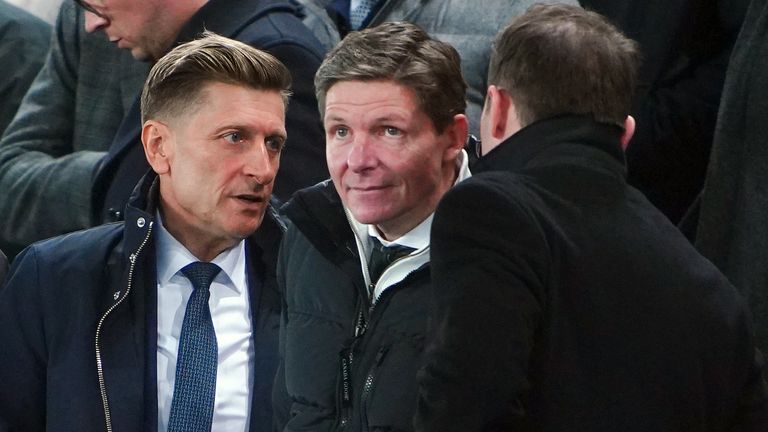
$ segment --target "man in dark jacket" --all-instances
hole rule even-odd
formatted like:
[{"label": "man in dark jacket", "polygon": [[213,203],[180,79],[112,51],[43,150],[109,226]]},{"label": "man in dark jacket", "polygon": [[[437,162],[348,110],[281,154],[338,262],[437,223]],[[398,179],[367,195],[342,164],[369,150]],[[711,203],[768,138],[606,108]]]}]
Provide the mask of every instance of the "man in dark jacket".
[{"label": "man in dark jacket", "polygon": [[[271,53],[287,66],[293,77],[293,96],[291,105],[287,112],[286,127],[290,137],[282,158],[281,169],[275,184],[275,197],[285,202],[295,190],[312,185],[328,178],[328,171],[323,162],[323,134],[312,86],[313,76],[324,56],[326,50],[302,22],[297,5],[288,0],[197,0],[186,2],[155,0],[140,2],[129,0],[82,1],[77,1],[86,8],[86,29],[90,31],[103,30],[118,47],[130,49],[135,58],[154,61],[175,45],[193,38],[205,29],[246,43]],[[139,136],[141,129],[138,100],[127,114],[94,178],[92,196],[93,224],[122,220],[124,206],[134,186],[148,168],[142,153]]]},{"label": "man in dark jacket", "polygon": [[749,314],[742,298],[715,267],[697,253],[676,228],[635,189],[627,185],[622,149],[633,134],[634,121],[628,116],[637,63],[636,45],[595,13],[568,6],[538,6],[512,22],[497,38],[490,66],[489,86],[482,124],[483,152],[474,176],[450,191],[439,205],[432,228],[434,320],[420,385],[416,429],[424,431],[709,431],[768,431],[767,397],[761,356],[755,349]]},{"label": "man in dark jacket", "polygon": [[429,231],[434,207],[445,192],[456,182],[468,176],[467,158],[462,149],[467,137],[465,86],[461,76],[458,52],[448,44],[437,41],[413,24],[390,23],[348,35],[320,66],[315,82],[326,131],[326,156],[332,180],[297,193],[283,210],[291,221],[278,260],[278,282],[284,301],[281,328],[281,363],[275,385],[276,430],[338,430],[409,431],[416,400],[416,374],[424,347],[429,279]]},{"label": "man in dark jacket", "polygon": [[283,228],[268,204],[285,137],[284,116],[290,78],[289,70],[271,55],[227,38],[210,35],[178,47],[154,65],[142,95],[142,146],[154,172],[144,178],[132,196],[124,223],[109,224],[38,243],[25,250],[15,261],[6,287],[0,291],[0,419],[12,431],[211,431],[265,431],[272,425],[270,396],[277,363],[279,303],[274,276],[277,249]]}]

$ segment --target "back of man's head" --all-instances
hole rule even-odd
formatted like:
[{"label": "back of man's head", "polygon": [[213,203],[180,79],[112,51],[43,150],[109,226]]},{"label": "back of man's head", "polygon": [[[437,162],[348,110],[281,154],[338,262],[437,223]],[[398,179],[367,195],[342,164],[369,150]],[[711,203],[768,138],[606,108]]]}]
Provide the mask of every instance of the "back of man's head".
[{"label": "back of man's head", "polygon": [[489,84],[505,89],[513,99],[521,127],[535,121],[563,114],[589,115],[599,122],[614,124],[623,128],[625,120],[630,111],[639,60],[638,46],[599,14],[571,5],[535,5],[524,14],[511,21],[498,35],[495,41],[489,68]]},{"label": "back of man's head", "polygon": [[201,38],[178,46],[164,56],[153,66],[145,83],[141,97],[141,108],[142,122],[153,119],[165,120],[191,112],[202,107],[199,102],[204,86],[210,82],[238,85],[256,90],[273,90],[281,93],[286,104],[290,95],[291,75],[284,65],[272,55],[243,43],[206,31]]},{"label": "back of man's head", "polygon": [[416,25],[404,22],[390,22],[347,35],[327,56],[315,75],[315,88],[321,114],[324,114],[326,93],[331,86],[340,81],[365,81],[390,80],[413,91],[419,101],[420,108],[430,117],[436,130],[440,132],[453,121],[455,115],[464,113],[466,109],[466,86],[461,71],[459,54],[451,45],[433,38]]}]

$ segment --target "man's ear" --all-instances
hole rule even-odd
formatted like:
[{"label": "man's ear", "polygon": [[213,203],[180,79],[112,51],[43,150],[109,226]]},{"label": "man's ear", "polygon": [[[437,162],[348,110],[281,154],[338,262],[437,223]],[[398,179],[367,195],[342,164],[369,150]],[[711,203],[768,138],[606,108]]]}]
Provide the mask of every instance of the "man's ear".
[{"label": "man's ear", "polygon": [[[514,124],[516,117],[516,113],[512,104],[511,98],[503,94],[503,90],[494,85],[489,85],[487,92],[487,97],[488,111],[489,129],[488,131],[494,140],[502,141],[520,128],[514,128]],[[515,115],[514,119],[511,114]],[[515,130],[510,132],[513,128]]]},{"label": "man's ear", "polygon": [[168,127],[163,123],[153,120],[149,120],[144,123],[142,129],[141,138],[146,158],[149,164],[157,174],[166,174],[170,169],[170,165],[167,153],[171,146],[171,133]]},{"label": "man's ear", "polygon": [[456,114],[443,132],[447,137],[450,143],[444,154],[444,161],[455,161],[459,153],[464,147],[467,141],[469,130],[468,120],[465,114]]},{"label": "man's ear", "polygon": [[624,131],[622,134],[620,141],[621,147],[623,151],[626,151],[630,141],[634,134],[636,126],[636,122],[634,118],[629,114],[624,121]]},{"label": "man's ear", "polygon": [[521,129],[520,122],[514,102],[508,92],[494,85],[489,85],[486,93],[486,97],[481,120],[481,154],[485,155],[495,148],[510,136],[517,132]]}]

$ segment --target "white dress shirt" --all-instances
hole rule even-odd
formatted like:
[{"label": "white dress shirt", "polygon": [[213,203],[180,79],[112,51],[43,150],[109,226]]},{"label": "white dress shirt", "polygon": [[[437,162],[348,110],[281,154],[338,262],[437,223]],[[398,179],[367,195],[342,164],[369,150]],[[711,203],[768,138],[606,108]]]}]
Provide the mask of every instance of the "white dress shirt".
[{"label": "white dress shirt", "polygon": [[[218,345],[218,361],[215,400],[212,431],[248,431],[252,389],[254,348],[253,344],[250,305],[246,271],[245,242],[241,241],[238,245],[222,253],[211,261],[222,269],[211,284],[209,305]],[[199,260],[191,253],[164,228],[158,213],[157,218],[157,314],[158,332],[157,355],[158,432],[167,431],[174,388],[179,339],[187,303],[193,289],[191,283],[180,271],[184,266]]]}]

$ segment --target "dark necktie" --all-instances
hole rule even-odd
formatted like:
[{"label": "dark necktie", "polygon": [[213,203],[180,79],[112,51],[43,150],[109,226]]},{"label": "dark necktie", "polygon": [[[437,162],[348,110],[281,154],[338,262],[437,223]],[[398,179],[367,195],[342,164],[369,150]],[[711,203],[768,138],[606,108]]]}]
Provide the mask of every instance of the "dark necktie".
[{"label": "dark necktie", "polygon": [[215,264],[203,262],[194,262],[180,270],[192,283],[193,291],[187,304],[180,337],[175,378],[174,392],[170,411],[168,432],[210,432],[214,409],[217,367],[217,341],[208,304],[210,284],[221,269]]},{"label": "dark necktie", "polygon": [[384,246],[376,237],[371,237],[373,245],[369,261],[369,272],[372,283],[376,283],[383,272],[389,265],[397,259],[406,255],[415,250],[416,249],[395,244],[388,246]]}]

